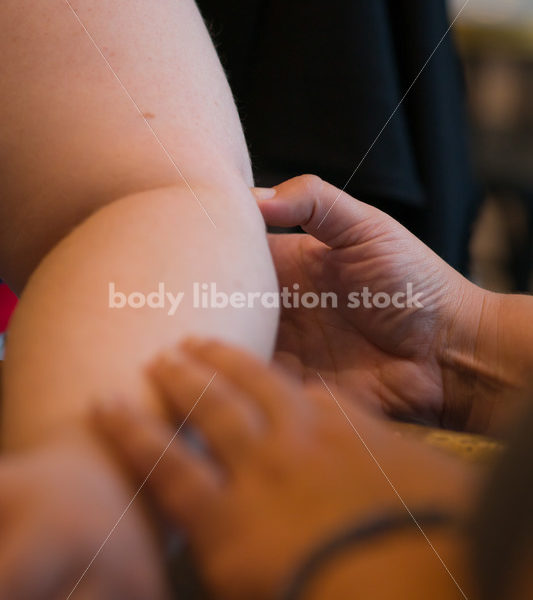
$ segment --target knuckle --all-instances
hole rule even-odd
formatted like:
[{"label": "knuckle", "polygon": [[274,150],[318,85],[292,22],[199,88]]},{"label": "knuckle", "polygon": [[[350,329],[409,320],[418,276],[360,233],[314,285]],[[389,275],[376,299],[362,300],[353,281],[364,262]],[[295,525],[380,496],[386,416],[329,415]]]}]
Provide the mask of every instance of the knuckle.
[{"label": "knuckle", "polygon": [[299,182],[304,188],[307,193],[313,196],[317,196],[320,192],[322,188],[324,182],[318,175],[312,174],[304,174],[298,177]]}]

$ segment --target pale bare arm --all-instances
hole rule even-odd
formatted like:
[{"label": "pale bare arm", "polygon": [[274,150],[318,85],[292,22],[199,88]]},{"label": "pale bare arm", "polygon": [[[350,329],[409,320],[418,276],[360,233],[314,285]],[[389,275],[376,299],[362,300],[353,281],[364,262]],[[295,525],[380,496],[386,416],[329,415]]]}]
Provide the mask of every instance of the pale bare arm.
[{"label": "pale bare arm", "polygon": [[[191,183],[210,182],[223,188],[232,176],[251,185],[251,170],[242,131],[224,74],[193,0],[116,0],[112,1],[74,0],[70,3],[80,17],[81,25],[65,0],[6,0],[1,7],[0,121],[2,129],[0,148],[2,176],[0,180],[0,262],[2,274],[18,292],[42,256],[74,226],[96,209],[116,199],[143,190],[184,183],[176,165]],[[195,203],[192,194],[187,202]]]},{"label": "pale bare arm", "polygon": [[[95,399],[121,394],[129,403],[151,403],[151,392],[142,374],[142,366],[154,352],[190,333],[215,335],[238,343],[267,358],[272,350],[277,314],[272,309],[198,310],[190,306],[192,282],[214,281],[223,290],[262,291],[277,288],[262,222],[248,188],[252,182],[248,156],[234,104],[210,39],[192,0],[78,0],[71,3],[121,81],[115,77],[64,0],[5,0],[0,9],[1,92],[0,181],[0,274],[23,296],[9,332],[4,385],[3,433],[9,449],[40,443],[49,438],[65,439],[65,452],[80,452],[80,465],[93,464],[115,499],[104,504],[112,515],[119,515],[131,496],[100,448],[83,429],[83,419]],[[108,286],[111,281],[123,292],[151,292],[163,281],[168,291],[189,295],[173,317],[158,309],[109,309]],[[138,542],[127,546],[140,564],[153,564],[149,530],[134,506],[121,526],[135,529]],[[118,530],[108,544],[120,549],[121,534]]]},{"label": "pale bare arm", "polygon": [[[48,253],[26,287],[10,333],[5,378],[5,428],[8,441],[14,442],[82,412],[90,398],[106,392],[138,392],[142,388],[138,367],[157,350],[192,332],[221,335],[268,357],[275,332],[276,311],[260,309],[225,311],[196,310],[190,306],[193,282],[214,281],[225,290],[263,291],[276,286],[261,220],[248,187],[252,181],[245,143],[227,83],[205,28],[193,2],[186,0],[77,1],[72,4],[109,66],[64,0],[41,2],[9,0],[2,7],[2,91],[3,161],[0,260],[3,276],[19,291],[44,254]],[[172,318],[163,309],[113,310],[108,307],[108,286],[111,281],[120,290],[150,293],[163,281],[171,293],[186,292],[184,302]]]}]

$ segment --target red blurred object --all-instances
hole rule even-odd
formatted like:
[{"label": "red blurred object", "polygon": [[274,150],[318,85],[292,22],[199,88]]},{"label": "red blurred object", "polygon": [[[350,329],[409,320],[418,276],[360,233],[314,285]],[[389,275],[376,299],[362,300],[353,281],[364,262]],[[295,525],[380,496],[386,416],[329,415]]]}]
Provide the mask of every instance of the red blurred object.
[{"label": "red blurred object", "polygon": [[16,296],[5,283],[0,283],[0,333],[3,333],[7,328],[11,316],[14,310],[18,300]]}]

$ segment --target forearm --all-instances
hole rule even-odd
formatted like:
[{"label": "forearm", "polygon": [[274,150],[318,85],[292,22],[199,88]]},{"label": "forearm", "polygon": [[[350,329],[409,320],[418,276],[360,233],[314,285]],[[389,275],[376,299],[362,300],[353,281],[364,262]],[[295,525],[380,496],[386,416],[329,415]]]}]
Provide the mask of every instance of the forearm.
[{"label": "forearm", "polygon": [[[221,290],[262,290],[276,287],[263,227],[246,185],[241,182],[231,188],[194,187],[216,224],[215,228],[184,187],[151,191],[118,201],[94,214],[54,248],[34,273],[23,294],[10,329],[5,366],[3,431],[8,450],[36,444],[39,448],[51,438],[99,481],[98,490],[106,489],[108,522],[97,534],[104,541],[135,494],[84,419],[94,402],[114,401],[118,395],[126,405],[142,406],[146,410],[155,410],[152,391],[143,375],[143,366],[158,351],[172,345],[189,332],[232,340],[267,358],[270,353],[275,333],[276,312],[272,310],[204,310],[191,307],[191,282],[215,281]],[[131,507],[107,544],[102,559],[128,547],[123,559],[149,573],[152,598],[163,598],[162,561],[150,526],[138,503]],[[157,291],[159,282],[171,293],[185,292],[186,297],[172,316],[168,308],[110,308],[108,286],[112,281],[122,293]],[[93,598],[91,573],[74,597]],[[190,398],[191,408],[199,398]],[[88,551],[87,565],[93,556]]]},{"label": "forearm", "polygon": [[[142,365],[156,353],[188,334],[216,336],[241,345],[266,358],[270,354],[274,338],[277,315],[275,310],[260,307],[228,310],[194,308],[192,293],[193,282],[215,282],[220,290],[260,292],[277,289],[263,226],[250,193],[242,182],[232,180],[224,189],[195,186],[197,194],[216,227],[199,207],[189,190],[183,187],[154,190],[120,200],[97,212],[60,243],[45,259],[33,275],[22,297],[10,330],[5,369],[5,394],[4,431],[8,446],[34,440],[49,431],[65,426],[82,416],[95,398],[121,394],[134,402],[150,402],[151,393],[142,375]],[[146,295],[157,290],[160,282],[174,295],[184,291],[183,301],[173,315],[168,314],[170,308],[109,308],[109,283],[123,293],[139,292]]]}]

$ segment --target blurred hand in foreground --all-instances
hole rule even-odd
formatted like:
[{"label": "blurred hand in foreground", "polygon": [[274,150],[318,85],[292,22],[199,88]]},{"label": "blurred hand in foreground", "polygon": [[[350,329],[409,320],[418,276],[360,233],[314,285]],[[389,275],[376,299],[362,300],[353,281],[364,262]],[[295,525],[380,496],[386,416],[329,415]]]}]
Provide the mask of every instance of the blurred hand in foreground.
[{"label": "blurred hand in foreground", "polygon": [[[393,434],[389,424],[331,394],[322,384],[304,389],[294,381],[243,352],[218,343],[189,340],[177,353],[164,355],[150,371],[175,423],[175,427],[122,406],[97,414],[97,425],[138,481],[145,481],[157,508],[188,536],[198,567],[214,597],[225,600],[272,599],[312,546],[347,525],[386,509],[405,510],[380,468],[385,472],[408,505],[456,506],[465,495],[464,475],[455,462]],[[206,441],[207,451],[199,454],[176,433],[185,420]],[[423,556],[442,569],[420,535]]]}]

